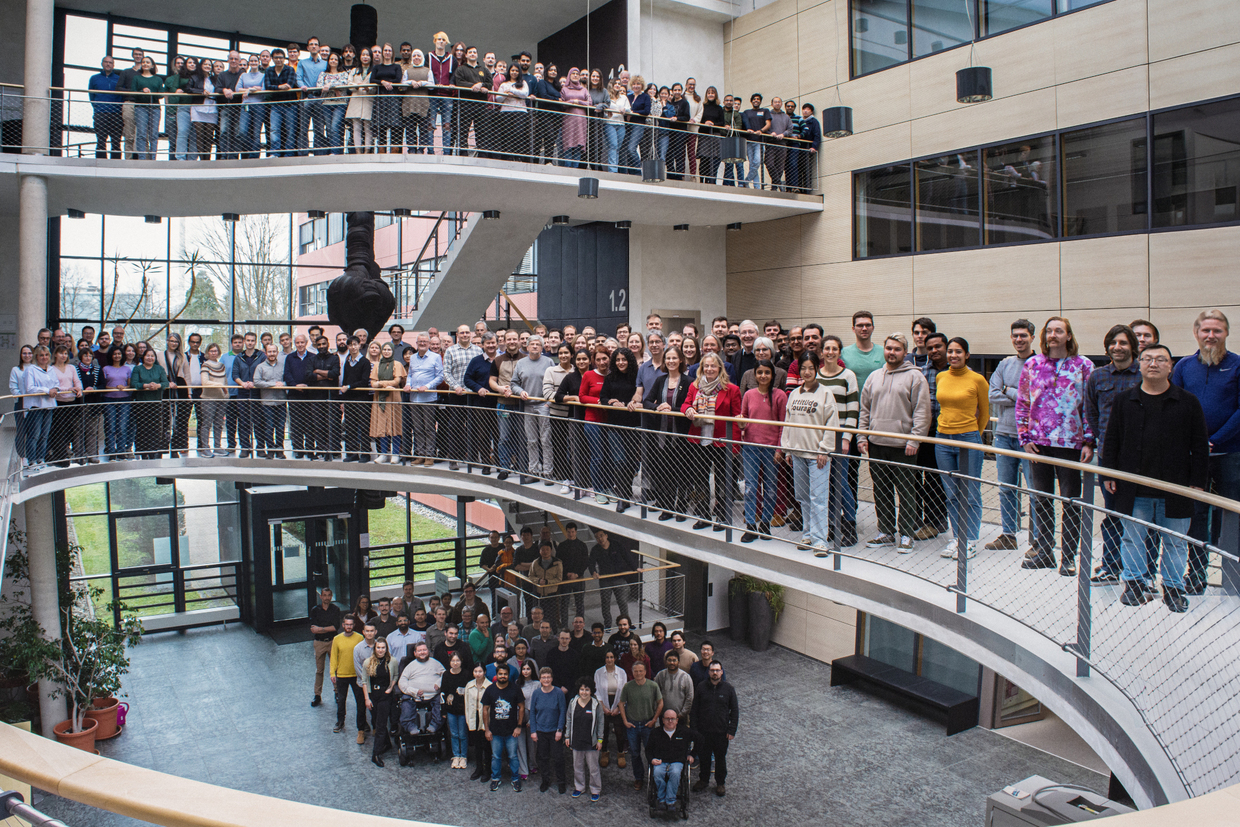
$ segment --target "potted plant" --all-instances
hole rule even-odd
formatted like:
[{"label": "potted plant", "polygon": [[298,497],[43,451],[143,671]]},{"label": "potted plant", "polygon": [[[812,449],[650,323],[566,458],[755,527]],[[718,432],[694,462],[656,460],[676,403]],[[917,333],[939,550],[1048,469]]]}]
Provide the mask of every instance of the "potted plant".
[{"label": "potted plant", "polygon": [[41,643],[41,630],[35,621],[27,593],[29,586],[29,572],[24,533],[12,528],[9,535],[9,548],[12,549],[5,566],[10,588],[8,592],[0,596],[0,689],[28,688],[34,680],[31,676],[36,672],[44,653]]},{"label": "potted plant", "polygon": [[749,639],[750,647],[755,651],[765,651],[769,646],[774,627],[784,608],[784,588],[779,585],[752,578],[750,582],[749,602],[750,616]]},{"label": "potted plant", "polygon": [[729,580],[728,589],[728,610],[730,630],[730,637],[735,641],[742,642],[747,639],[749,627],[749,578],[741,575],[736,575]]}]

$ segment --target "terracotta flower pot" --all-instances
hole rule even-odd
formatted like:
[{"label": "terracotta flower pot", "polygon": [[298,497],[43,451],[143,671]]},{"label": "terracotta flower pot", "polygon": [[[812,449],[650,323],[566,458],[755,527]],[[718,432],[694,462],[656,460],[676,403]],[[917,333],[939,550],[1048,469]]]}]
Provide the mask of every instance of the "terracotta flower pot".
[{"label": "terracotta flower pot", "polygon": [[67,745],[89,752],[95,752],[96,733],[98,729],[98,722],[87,717],[84,723],[84,729],[78,732],[68,732],[72,726],[72,720],[62,721],[54,726],[54,730],[57,740]]},{"label": "terracotta flower pot", "polygon": [[87,719],[96,721],[98,725],[95,736],[95,740],[107,740],[119,734],[118,719],[118,713],[119,701],[114,697],[96,698],[91,707],[85,714]]}]

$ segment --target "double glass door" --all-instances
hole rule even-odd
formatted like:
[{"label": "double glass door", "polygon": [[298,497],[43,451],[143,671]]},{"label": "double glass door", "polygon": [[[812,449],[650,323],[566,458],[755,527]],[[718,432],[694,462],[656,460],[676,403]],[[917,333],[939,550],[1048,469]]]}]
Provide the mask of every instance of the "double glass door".
[{"label": "double glass door", "polygon": [[319,602],[318,593],[323,588],[330,588],[338,601],[348,592],[349,518],[347,513],[272,520],[268,523],[271,564],[272,620],[277,623],[307,619],[312,606]]}]

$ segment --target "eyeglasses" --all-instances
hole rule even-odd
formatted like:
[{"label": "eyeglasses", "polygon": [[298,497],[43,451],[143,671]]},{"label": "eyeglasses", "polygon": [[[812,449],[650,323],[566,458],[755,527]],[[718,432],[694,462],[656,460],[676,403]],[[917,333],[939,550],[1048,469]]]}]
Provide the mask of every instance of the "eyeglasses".
[{"label": "eyeglasses", "polygon": [[1140,363],[1146,365],[1152,364],[1159,365],[1168,365],[1172,362],[1168,357],[1162,356],[1151,357],[1149,356],[1142,356],[1139,360]]}]

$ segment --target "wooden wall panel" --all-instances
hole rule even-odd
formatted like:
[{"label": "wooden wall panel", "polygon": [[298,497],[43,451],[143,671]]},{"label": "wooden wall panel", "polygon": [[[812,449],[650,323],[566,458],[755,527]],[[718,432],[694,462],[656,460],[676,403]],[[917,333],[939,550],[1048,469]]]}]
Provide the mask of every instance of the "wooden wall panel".
[{"label": "wooden wall panel", "polygon": [[804,315],[813,318],[819,316],[844,316],[863,308],[877,314],[902,316],[911,312],[913,305],[913,269],[910,258],[891,258],[847,263],[807,266],[802,268]]},{"label": "wooden wall panel", "polygon": [[1052,30],[1054,81],[1058,84],[1145,64],[1148,60],[1145,0],[1115,0],[1095,7],[1039,24]]},{"label": "wooden wall panel", "polygon": [[770,270],[759,273],[747,273],[729,274],[727,281],[728,315],[736,314],[738,318],[788,318],[800,315],[803,302],[804,281],[799,267]]},{"label": "wooden wall panel", "polygon": [[798,267],[802,261],[800,216],[746,225],[738,232],[726,232],[727,254],[727,265],[729,272],[762,271],[779,268]]},{"label": "wooden wall panel", "polygon": [[[1149,96],[1151,109],[1160,109],[1192,102],[1236,94],[1240,89],[1240,44],[1233,44],[1152,64],[1149,68]],[[1240,1],[1234,4],[1240,10]]]},{"label": "wooden wall panel", "polygon": [[1240,259],[1240,227],[1231,226],[1189,231],[1154,233],[1149,236],[1150,260],[1150,305],[1160,308],[1192,307],[1200,309],[1207,304],[1240,304],[1240,279],[1237,275],[1237,263]]},{"label": "wooden wall panel", "polygon": [[1063,306],[1068,309],[1083,308],[1111,308],[1149,305],[1149,273],[1148,236],[1143,234],[1116,237],[1078,240],[1059,244],[1061,292]]},{"label": "wooden wall panel", "polygon": [[914,313],[918,315],[954,312],[1018,312],[1031,307],[1060,307],[1058,244],[1038,244],[940,253],[913,257]]},{"label": "wooden wall panel", "polygon": [[1229,0],[1209,4],[1209,9],[1204,11],[1201,4],[1184,0],[1145,0],[1148,7],[1149,41],[1149,60],[1159,61],[1216,47],[1240,42],[1240,3]]},{"label": "wooden wall panel", "polygon": [[852,214],[852,177],[849,172],[823,178],[822,187],[825,211],[821,213],[802,215],[801,220],[802,264],[809,265],[851,261]]},{"label": "wooden wall panel", "polygon": [[1063,84],[1056,88],[1056,126],[1061,129],[1146,112],[1149,108],[1149,67],[1139,66],[1132,68],[1095,76]]},{"label": "wooden wall panel", "polygon": [[[1007,98],[997,98],[988,102],[970,105],[957,104],[955,109],[913,121],[912,126],[912,156],[916,157],[953,150],[975,144],[994,142],[1053,129],[1055,117],[1055,88],[1046,88]],[[893,157],[887,160],[896,161],[904,159]],[[951,82],[954,91],[954,77]]]}]

